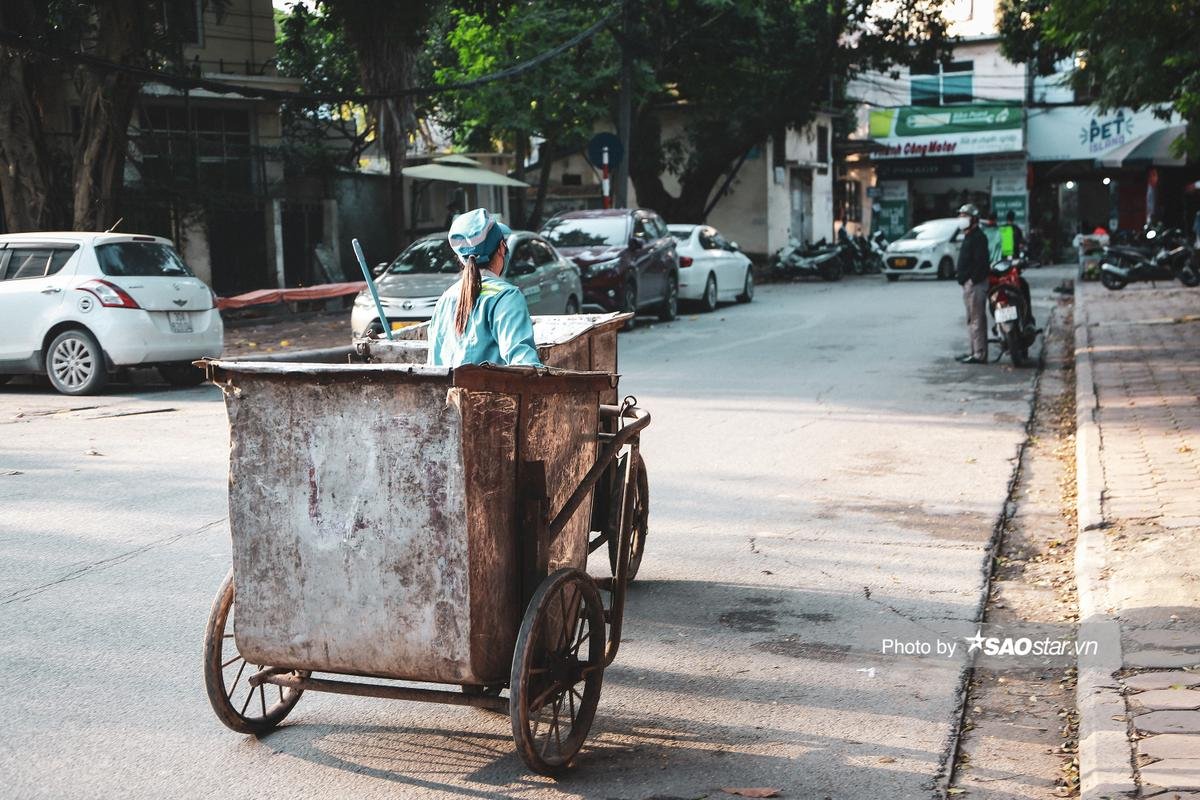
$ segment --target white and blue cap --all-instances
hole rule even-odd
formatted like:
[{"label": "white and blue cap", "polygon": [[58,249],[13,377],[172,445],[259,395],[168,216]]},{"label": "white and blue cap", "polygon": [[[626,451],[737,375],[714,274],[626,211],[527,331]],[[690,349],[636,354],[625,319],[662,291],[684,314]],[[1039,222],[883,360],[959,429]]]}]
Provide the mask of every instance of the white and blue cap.
[{"label": "white and blue cap", "polygon": [[511,229],[484,208],[478,208],[457,216],[452,222],[448,235],[448,241],[453,251],[464,260],[474,255],[478,261],[483,262],[490,260],[502,241],[511,233]]}]

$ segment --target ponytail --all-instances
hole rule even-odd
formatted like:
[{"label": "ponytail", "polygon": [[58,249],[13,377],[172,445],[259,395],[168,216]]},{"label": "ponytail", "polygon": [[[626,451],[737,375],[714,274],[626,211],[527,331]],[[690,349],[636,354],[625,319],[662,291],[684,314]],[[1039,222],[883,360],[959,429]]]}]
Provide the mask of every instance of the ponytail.
[{"label": "ponytail", "polygon": [[476,301],[481,294],[481,274],[475,255],[470,255],[464,266],[454,323],[457,335],[461,337],[465,331]]}]

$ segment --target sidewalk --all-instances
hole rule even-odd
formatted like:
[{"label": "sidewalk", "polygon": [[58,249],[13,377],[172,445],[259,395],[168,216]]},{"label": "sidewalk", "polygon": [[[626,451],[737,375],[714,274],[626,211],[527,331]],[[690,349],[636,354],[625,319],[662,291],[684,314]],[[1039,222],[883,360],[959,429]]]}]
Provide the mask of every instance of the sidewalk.
[{"label": "sidewalk", "polygon": [[1094,283],[1079,283],[1076,308],[1077,422],[1080,533],[1076,555],[1081,615],[1080,642],[1097,641],[1098,653],[1079,657],[1079,687],[1081,792],[1084,800],[1121,797],[1200,798],[1200,315],[1200,291],[1174,286],[1135,286],[1113,293]]}]

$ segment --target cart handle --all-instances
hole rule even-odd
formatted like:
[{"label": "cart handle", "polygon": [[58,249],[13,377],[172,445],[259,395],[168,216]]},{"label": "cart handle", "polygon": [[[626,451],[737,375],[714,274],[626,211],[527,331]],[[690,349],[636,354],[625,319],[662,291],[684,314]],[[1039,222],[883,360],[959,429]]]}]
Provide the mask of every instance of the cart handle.
[{"label": "cart handle", "polygon": [[636,406],[622,407],[601,404],[600,409],[602,415],[610,417],[622,416],[634,420],[615,433],[582,481],[550,523],[547,530],[549,537],[554,538],[561,532],[580,505],[590,494],[603,473],[619,454],[624,446],[650,424],[650,414]]}]

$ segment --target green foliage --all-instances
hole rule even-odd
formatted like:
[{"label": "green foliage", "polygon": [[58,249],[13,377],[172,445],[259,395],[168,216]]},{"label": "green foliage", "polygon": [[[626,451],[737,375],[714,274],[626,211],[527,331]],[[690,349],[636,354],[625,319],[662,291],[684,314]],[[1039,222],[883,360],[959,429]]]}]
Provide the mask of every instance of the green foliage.
[{"label": "green foliage", "polygon": [[[437,100],[439,114],[453,129],[457,144],[474,149],[491,149],[495,139],[512,145],[516,139],[537,135],[561,147],[579,147],[591,134],[595,121],[607,114],[609,93],[613,92],[620,59],[612,35],[604,32],[544,65],[516,77],[467,90],[443,95]],[[430,54],[430,67],[434,78],[443,85],[483,76],[532,57],[559,44],[596,21],[597,10],[564,0],[534,0],[484,12],[458,8],[450,13],[442,37],[435,37]]]},{"label": "green foliage", "polygon": [[[1200,121],[1200,1],[1186,0],[1003,0],[1001,7],[1002,46],[1007,58],[1032,64],[1040,74],[1050,74],[1062,59],[1071,59],[1074,67],[1068,78],[1076,91],[1095,98],[1101,107],[1153,107],[1167,114],[1171,108],[1192,124]],[[1190,124],[1189,151],[1200,152],[1196,131],[1200,126]]]},{"label": "green foliage", "polygon": [[[277,59],[280,75],[302,79],[305,94],[349,95],[361,92],[357,60],[341,26],[321,8],[311,9],[297,2],[288,12],[275,8]],[[289,101],[281,104],[284,139],[284,157],[287,171],[310,175],[329,175],[339,167],[353,166],[374,133],[373,120],[361,106],[349,103],[325,103],[302,101]]]}]

